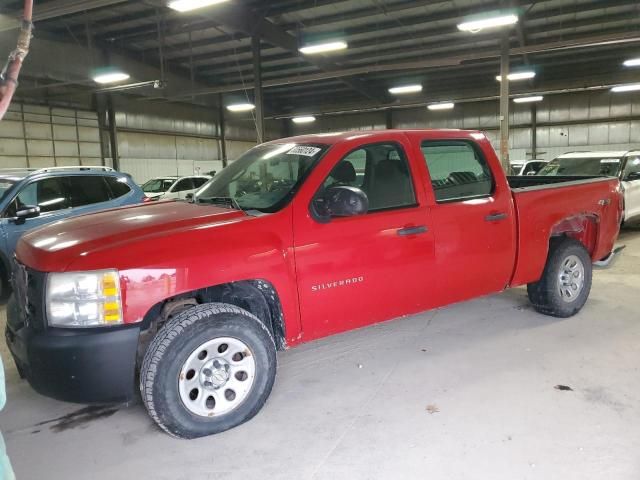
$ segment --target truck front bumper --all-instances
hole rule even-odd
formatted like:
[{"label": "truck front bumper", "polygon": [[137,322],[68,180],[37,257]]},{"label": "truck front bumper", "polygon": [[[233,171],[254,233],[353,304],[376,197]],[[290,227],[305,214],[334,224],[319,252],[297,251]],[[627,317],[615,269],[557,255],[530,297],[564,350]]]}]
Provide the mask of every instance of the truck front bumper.
[{"label": "truck front bumper", "polygon": [[138,325],[117,327],[73,330],[69,329],[49,328],[39,331],[19,322],[19,313],[13,296],[7,306],[7,326],[5,335],[9,348],[21,374],[26,377],[33,388],[41,394],[60,400],[78,403],[118,403],[131,401],[135,394],[135,370],[140,329]]}]

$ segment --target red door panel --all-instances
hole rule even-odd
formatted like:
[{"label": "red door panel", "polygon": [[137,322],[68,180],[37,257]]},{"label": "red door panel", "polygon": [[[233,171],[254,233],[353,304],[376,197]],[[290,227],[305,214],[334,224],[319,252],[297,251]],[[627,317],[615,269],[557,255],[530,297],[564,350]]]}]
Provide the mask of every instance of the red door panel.
[{"label": "red door panel", "polygon": [[[295,258],[301,318],[307,340],[430,308],[436,301],[433,293],[434,273],[434,236],[422,181],[416,180],[417,161],[409,156],[414,154],[405,134],[397,132],[376,133],[374,145],[366,143],[367,134],[355,135],[349,141],[330,151],[322,165],[314,172],[298,195],[294,207],[293,221]],[[388,208],[353,217],[332,219],[329,223],[319,223],[311,217],[309,210],[310,203],[322,185],[333,183],[334,175],[338,170],[341,183],[364,190],[374,210],[386,202],[408,201],[394,187],[389,178],[399,175],[413,186],[407,206]],[[394,144],[398,148],[394,155],[383,155],[371,146]],[[333,169],[341,160],[353,162],[353,167]],[[403,157],[406,162],[396,169],[399,157]],[[361,148],[366,148],[366,155],[358,155]]]},{"label": "red door panel", "polygon": [[431,213],[435,242],[435,267],[438,277],[436,293],[439,306],[503,290],[507,285],[513,272],[516,254],[516,220],[511,191],[493,150],[486,138],[475,142],[453,138],[442,140],[429,137],[417,137],[415,145],[427,171],[426,187],[431,200]]},{"label": "red door panel", "polygon": [[400,235],[402,228],[423,226],[429,228],[428,210],[423,206],[334,220],[327,224],[321,224],[297,211],[295,254],[301,313],[304,324],[311,327],[310,333],[313,338],[331,334],[429,308],[435,301],[431,289],[433,285],[433,232],[429,229],[423,233]]}]

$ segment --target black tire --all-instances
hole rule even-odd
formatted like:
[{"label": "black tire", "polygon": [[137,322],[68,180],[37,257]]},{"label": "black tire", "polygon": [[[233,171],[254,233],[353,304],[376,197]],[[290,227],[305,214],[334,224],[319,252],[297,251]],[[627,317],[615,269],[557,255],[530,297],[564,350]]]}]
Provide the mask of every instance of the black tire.
[{"label": "black tire", "polygon": [[[565,318],[575,315],[582,309],[588,299],[592,283],[592,261],[584,245],[578,241],[570,238],[562,237],[556,239],[552,239],[546,264],[541,278],[538,282],[529,284],[527,290],[529,298],[535,310],[543,314],[556,317]],[[584,271],[584,276],[581,289],[573,299],[564,299],[560,289],[560,278],[561,270],[566,261],[573,256],[577,257],[582,264]]]},{"label": "black tire", "polygon": [[[256,317],[247,311],[232,305],[220,303],[210,303],[196,306],[175,316],[159,332],[150,345],[145,355],[140,374],[140,388],[142,399],[151,417],[165,431],[175,437],[189,439],[219,433],[244,423],[257,414],[269,396],[275,380],[277,364],[275,343],[269,329]],[[237,339],[249,347],[255,362],[255,375],[250,389],[243,401],[234,409],[218,416],[206,417],[194,414],[185,405],[180,396],[178,384],[183,365],[189,356],[206,341],[221,337],[229,337]]]}]

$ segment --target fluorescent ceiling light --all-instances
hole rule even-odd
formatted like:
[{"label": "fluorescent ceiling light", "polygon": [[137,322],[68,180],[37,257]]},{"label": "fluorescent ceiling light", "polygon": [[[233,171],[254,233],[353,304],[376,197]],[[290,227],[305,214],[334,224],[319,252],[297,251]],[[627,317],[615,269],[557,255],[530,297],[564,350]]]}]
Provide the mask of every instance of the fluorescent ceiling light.
[{"label": "fluorescent ceiling light", "polygon": [[334,42],[319,43],[317,44],[307,45],[300,48],[299,51],[304,54],[316,54],[334,51],[346,49],[348,46],[346,42],[342,41],[332,41]]},{"label": "fluorescent ceiling light", "polygon": [[440,102],[442,103],[431,104],[426,107],[430,110],[446,110],[453,109],[454,107],[454,103],[452,102]]},{"label": "fluorescent ceiling light", "polygon": [[297,124],[311,123],[315,121],[317,119],[313,116],[299,116],[301,117],[296,117],[292,118],[292,121]]},{"label": "fluorescent ceiling light", "polygon": [[130,77],[127,73],[117,71],[119,72],[111,72],[94,75],[93,79],[94,81],[101,84],[107,84],[119,82],[124,81],[130,78]]},{"label": "fluorescent ceiling light", "polygon": [[488,17],[480,18],[463,22],[457,25],[458,30],[474,33],[476,33],[484,29],[512,25],[518,22],[518,16],[514,14],[508,14],[492,17]]},{"label": "fluorescent ceiling light", "polygon": [[240,103],[238,104],[233,104],[229,105],[226,107],[229,111],[234,112],[245,112],[250,111],[255,109],[255,105],[250,103]]},{"label": "fluorescent ceiling light", "polygon": [[168,7],[172,9],[176,10],[180,12],[185,12],[202,8],[221,3],[228,1],[229,0],[173,0],[168,3]]},{"label": "fluorescent ceiling light", "polygon": [[627,67],[631,67],[640,66],[640,56],[639,58],[629,59],[623,62],[623,65]]},{"label": "fluorescent ceiling light", "polygon": [[[536,73],[533,71],[524,71],[520,72],[514,72],[507,75],[507,79],[510,81],[513,81],[529,79],[535,77]],[[501,81],[501,75],[496,76],[496,81]]]},{"label": "fluorescent ceiling light", "polygon": [[531,96],[527,97],[518,97],[513,100],[516,103],[523,103],[538,102],[543,100],[543,96]]},{"label": "fluorescent ceiling light", "polygon": [[422,85],[416,84],[412,85],[408,85],[389,88],[389,92],[396,95],[401,94],[414,93],[421,92],[423,89]]},{"label": "fluorescent ceiling light", "polygon": [[614,92],[623,92],[636,91],[640,90],[640,83],[635,83],[637,84],[630,84],[617,86],[612,88],[611,91]]}]

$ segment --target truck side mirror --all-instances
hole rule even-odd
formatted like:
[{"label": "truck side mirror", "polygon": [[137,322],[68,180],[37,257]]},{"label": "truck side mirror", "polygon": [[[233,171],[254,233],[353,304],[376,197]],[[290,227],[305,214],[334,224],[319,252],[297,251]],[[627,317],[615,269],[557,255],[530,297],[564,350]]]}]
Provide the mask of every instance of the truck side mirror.
[{"label": "truck side mirror", "polygon": [[15,212],[14,222],[18,224],[23,224],[26,220],[26,219],[38,217],[40,214],[40,206],[25,205]]},{"label": "truck side mirror", "polygon": [[185,200],[190,203],[194,203],[194,195],[193,193],[189,193],[185,195]]},{"label": "truck side mirror", "polygon": [[311,210],[312,217],[319,222],[324,223],[328,223],[334,217],[345,217],[366,214],[369,207],[369,203],[367,195],[359,188],[347,186],[330,187],[312,201]]}]

